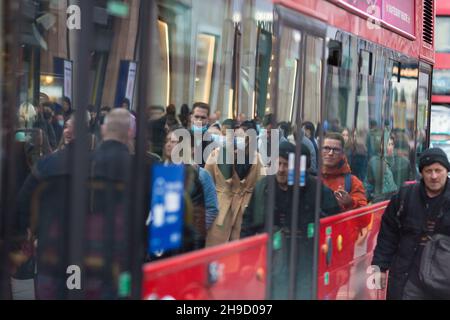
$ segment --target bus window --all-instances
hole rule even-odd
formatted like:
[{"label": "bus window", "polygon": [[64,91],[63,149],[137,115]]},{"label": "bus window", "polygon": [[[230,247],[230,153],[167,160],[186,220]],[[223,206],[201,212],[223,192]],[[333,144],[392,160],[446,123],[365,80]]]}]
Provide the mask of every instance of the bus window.
[{"label": "bus window", "polygon": [[323,46],[322,40],[308,36],[306,41],[307,43],[306,60],[304,74],[305,74],[304,101],[303,120],[313,122],[311,123],[317,124],[320,120],[322,84],[322,72],[323,68],[321,59]]},{"label": "bus window", "polygon": [[[387,169],[383,157],[383,150],[386,145],[383,140],[385,127],[383,120],[382,114],[384,79],[384,59],[380,49],[373,52],[362,49],[360,52],[360,64],[359,87],[357,101],[356,132],[356,140],[360,148],[360,161],[361,171],[357,171],[361,174],[360,180],[364,182],[365,191],[369,201],[372,201],[384,193],[396,191],[396,188],[391,185],[388,187],[389,191],[386,190],[384,175]],[[366,172],[363,171],[363,167],[366,167]],[[365,158],[362,156],[366,154]]]},{"label": "bus window", "polygon": [[[279,59],[280,63],[279,70],[278,97],[278,121],[286,121],[290,122],[295,121],[299,111],[296,109],[297,94],[299,68],[300,50],[302,35],[299,31],[285,28],[282,35],[279,38],[281,51]],[[268,100],[271,100],[270,93],[268,93]]]},{"label": "bus window", "polygon": [[435,69],[433,72],[433,82],[432,88],[434,96],[435,95],[450,95],[450,70],[444,69]]},{"label": "bus window", "polygon": [[450,17],[446,16],[437,16],[436,19],[436,25],[435,23],[436,28],[435,35],[436,35],[435,44],[435,48],[437,53],[450,53],[450,39],[448,35],[450,30]]},{"label": "bus window", "polygon": [[429,101],[430,93],[430,75],[422,71],[419,74],[419,80],[418,103],[417,120],[416,155],[416,159],[420,158],[420,154],[427,148],[428,136],[427,138],[428,126],[428,116],[430,100]]},{"label": "bus window", "polygon": [[336,132],[341,133],[345,130],[346,136],[350,136],[350,140],[346,140],[346,155],[351,158],[351,154],[353,150],[354,119],[356,103],[355,105],[357,89],[356,82],[358,58],[356,47],[356,39],[337,30],[335,40],[329,41],[328,46],[329,50],[327,77],[327,92],[328,97],[324,114],[324,122],[322,126],[324,133],[329,132]]},{"label": "bus window", "polygon": [[360,157],[366,157],[363,147],[365,145],[359,141],[354,127],[357,89],[357,71],[358,65],[357,42],[355,38],[336,30],[335,40],[329,41],[328,46],[329,50],[327,78],[327,92],[328,98],[326,102],[326,107],[324,111],[324,121],[322,125],[324,132],[337,132],[343,134],[345,143],[344,151],[352,171],[352,173],[359,177],[365,173],[365,168],[359,169]]},{"label": "bus window", "polygon": [[270,85],[272,80],[270,70],[274,70],[271,67],[274,56],[272,53],[272,33],[259,26],[258,31],[257,60],[256,61],[256,72],[255,95],[256,110],[254,113],[258,118],[262,119],[265,113],[266,103],[267,99],[267,95],[270,91],[271,87]]},{"label": "bus window", "polygon": [[386,121],[389,120],[390,136],[394,143],[394,148],[392,154],[387,159],[390,163],[396,186],[400,188],[405,181],[414,180],[416,176],[416,172],[412,165],[415,159],[414,151],[415,145],[415,113],[417,104],[416,99],[418,79],[418,65],[413,62],[409,64],[405,63],[401,63],[388,64],[392,71],[388,99],[388,104],[385,116]]}]

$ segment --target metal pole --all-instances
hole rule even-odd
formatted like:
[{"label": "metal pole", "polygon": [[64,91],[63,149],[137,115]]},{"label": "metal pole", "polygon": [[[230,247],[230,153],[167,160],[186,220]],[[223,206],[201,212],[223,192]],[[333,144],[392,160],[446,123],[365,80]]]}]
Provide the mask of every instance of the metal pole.
[{"label": "metal pole", "polygon": [[[5,178],[0,181],[2,183],[0,223],[0,238],[4,240],[3,247],[0,247],[0,299],[10,299],[10,290],[9,258],[8,254],[11,249],[11,243],[13,224],[13,217],[15,216],[16,190],[16,165],[14,148],[15,138],[14,132],[16,116],[16,109],[18,105],[17,79],[19,64],[18,65],[19,52],[19,27],[22,18],[20,12],[21,2],[17,1],[11,1],[9,2],[2,2],[4,11],[4,23],[0,27],[6,29],[5,47],[7,54],[7,59],[6,70],[4,79],[9,79],[4,83],[6,96],[1,99],[4,103],[1,107],[2,139],[2,151],[4,155],[1,161],[5,161],[6,166],[1,163],[0,171],[4,169]],[[3,12],[0,13],[3,17]]]},{"label": "metal pole", "polygon": [[136,153],[134,158],[131,189],[132,200],[130,203],[130,212],[132,219],[131,224],[130,245],[131,291],[131,298],[137,300],[142,298],[142,267],[144,255],[143,230],[145,226],[145,197],[148,195],[144,195],[145,185],[149,172],[145,172],[146,144],[146,133],[147,125],[145,111],[147,101],[154,77],[149,76],[150,68],[154,51],[152,48],[158,48],[154,34],[156,28],[152,26],[157,20],[157,10],[155,1],[141,0],[140,4],[139,31],[139,69],[138,92],[137,115],[137,130]]},{"label": "metal pole", "polygon": [[[71,169],[72,176],[71,191],[71,206],[69,211],[70,215],[68,221],[68,262],[66,268],[70,265],[76,265],[81,268],[82,280],[83,278],[83,245],[84,243],[86,210],[85,205],[87,201],[87,195],[86,186],[88,175],[88,147],[86,143],[88,134],[86,113],[89,100],[88,94],[89,90],[88,84],[90,51],[92,28],[93,1],[89,0],[81,0],[71,3],[79,5],[81,13],[81,30],[70,30],[77,41],[77,45],[74,49],[75,54],[74,57],[75,83],[74,100],[76,102],[75,127],[76,136],[72,158]],[[68,299],[84,299],[83,290],[70,290],[68,294]],[[83,280],[81,284],[83,289]]]},{"label": "metal pole", "polygon": [[[315,209],[314,232],[313,268],[312,273],[312,299],[317,301],[318,297],[318,277],[320,234],[320,215],[322,182],[321,177],[322,159],[320,155],[321,149],[323,142],[323,128],[320,132],[319,155],[317,155],[318,163],[318,167],[316,195]],[[320,121],[323,125],[324,118],[324,114],[326,103],[327,66],[328,48],[327,44],[329,39],[324,39],[323,47],[322,60],[322,79],[321,84],[322,88],[321,103],[321,119]]]},{"label": "metal pole", "polygon": [[[293,195],[291,213],[291,235],[289,261],[289,276],[288,299],[292,300],[296,300],[297,282],[297,275],[298,245],[297,236],[299,217],[302,213],[298,210],[300,202],[300,193],[301,191],[299,186],[300,180],[300,169],[301,149],[303,134],[301,125],[302,121],[303,104],[305,88],[305,82],[302,76],[298,76],[299,96],[297,106],[298,110],[296,120],[297,124],[296,147],[296,151],[294,171],[294,180]],[[306,55],[303,49],[301,49],[300,56],[300,65],[302,70],[306,63]],[[300,48],[307,48],[307,39],[305,34],[302,35]],[[303,253],[306,257],[306,253]]]},{"label": "metal pole", "polygon": [[[272,276],[273,242],[274,219],[275,197],[275,175],[268,176],[268,197],[266,200],[267,207],[265,212],[266,216],[266,231],[269,236],[267,247],[267,258],[266,262],[267,266],[266,283],[266,299],[270,299],[272,290]],[[276,41],[274,53],[276,58],[274,64],[274,82],[272,94],[274,98],[274,104],[273,117],[274,117],[272,125],[276,123],[278,111],[278,94],[279,72],[279,60],[281,48],[280,47],[280,41]],[[279,20],[277,8],[274,8],[274,34],[278,39],[281,34],[282,28],[279,24]]]}]

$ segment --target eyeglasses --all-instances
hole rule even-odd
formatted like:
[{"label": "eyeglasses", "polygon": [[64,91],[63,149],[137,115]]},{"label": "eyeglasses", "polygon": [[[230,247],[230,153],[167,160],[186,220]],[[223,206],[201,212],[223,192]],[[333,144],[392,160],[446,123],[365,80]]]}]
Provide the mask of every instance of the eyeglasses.
[{"label": "eyeglasses", "polygon": [[341,148],[335,148],[327,146],[325,146],[322,148],[322,152],[326,154],[329,154],[332,150],[333,152],[333,154],[339,154],[343,151],[342,150]]}]

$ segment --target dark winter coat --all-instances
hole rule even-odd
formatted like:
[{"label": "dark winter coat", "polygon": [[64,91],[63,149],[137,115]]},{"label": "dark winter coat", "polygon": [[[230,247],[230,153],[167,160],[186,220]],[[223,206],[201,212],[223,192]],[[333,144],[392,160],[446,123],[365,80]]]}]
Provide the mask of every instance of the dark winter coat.
[{"label": "dark winter coat", "polygon": [[[306,176],[306,187],[301,188],[299,198],[298,219],[298,228],[296,233],[297,247],[297,262],[296,266],[297,282],[296,299],[310,299],[310,294],[312,286],[312,272],[314,236],[313,231],[309,229],[313,225],[315,218],[315,207],[317,179],[311,176]],[[273,261],[273,285],[271,298],[276,299],[288,299],[287,292],[289,277],[289,265],[291,242],[291,228],[292,186],[285,192],[289,194],[282,201],[289,199],[289,203],[280,203],[280,199],[275,196],[274,221],[274,243],[278,241],[278,249],[274,244]],[[250,202],[244,214],[241,235],[241,237],[251,236],[265,231],[266,207],[266,199],[269,197],[268,192],[268,177],[263,177],[256,185]],[[340,208],[331,190],[323,186],[322,194],[321,217],[327,216],[339,213]],[[281,217],[280,214],[287,214],[286,217]],[[281,213],[283,210],[288,212]]]},{"label": "dark winter coat", "polygon": [[[372,264],[380,267],[381,271],[389,270],[389,274],[387,299],[402,299],[403,295],[403,291],[412,269],[416,253],[418,251],[420,239],[424,232],[425,224],[430,215],[438,214],[428,205],[424,183],[422,180],[419,184],[403,187],[399,194],[393,196],[383,216],[379,234]],[[442,201],[433,207],[442,209],[443,217],[437,224],[435,232],[450,235],[450,184],[447,182]],[[403,210],[400,209],[403,203]]]}]

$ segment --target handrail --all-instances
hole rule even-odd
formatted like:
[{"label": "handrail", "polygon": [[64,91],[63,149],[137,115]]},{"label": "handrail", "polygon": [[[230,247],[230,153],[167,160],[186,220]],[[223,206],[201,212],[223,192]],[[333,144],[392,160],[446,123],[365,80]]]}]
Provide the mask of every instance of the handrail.
[{"label": "handrail", "polygon": [[361,215],[370,213],[376,210],[386,206],[389,204],[389,201],[385,201],[378,203],[349,211],[339,214],[321,219],[321,224],[334,224],[341,221]]}]

